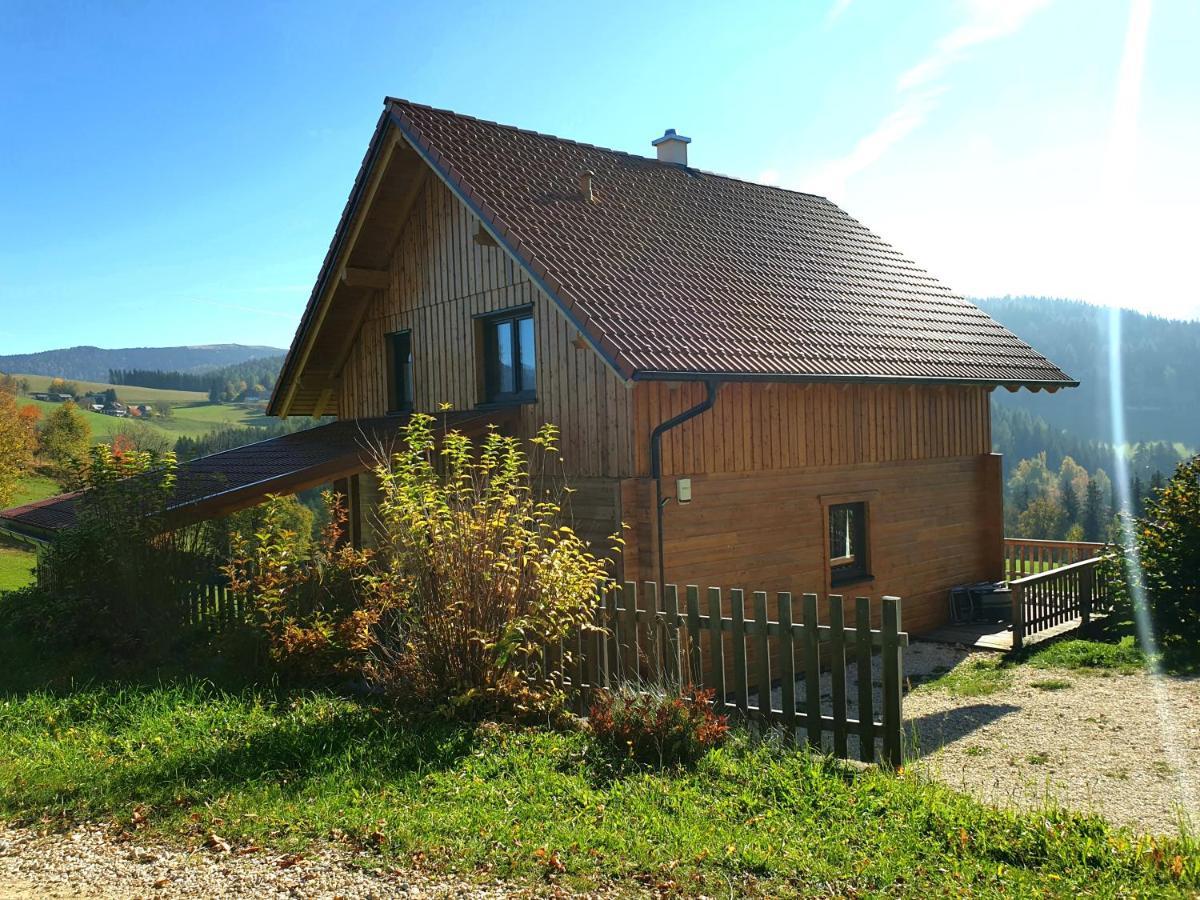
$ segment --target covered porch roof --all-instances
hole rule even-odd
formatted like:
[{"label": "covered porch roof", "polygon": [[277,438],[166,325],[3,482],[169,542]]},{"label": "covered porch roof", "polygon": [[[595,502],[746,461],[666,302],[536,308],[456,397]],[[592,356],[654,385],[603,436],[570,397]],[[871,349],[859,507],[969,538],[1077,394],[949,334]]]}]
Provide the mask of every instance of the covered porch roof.
[{"label": "covered porch roof", "polygon": [[[258,504],[269,494],[291,494],[367,471],[372,467],[376,450],[394,451],[406,416],[343,420],[179,463],[173,495],[166,511],[171,526],[176,527],[225,516]],[[76,507],[82,493],[74,491],[0,512],[0,528],[42,540],[76,523]],[[469,412],[449,412],[438,416],[439,429],[459,429],[468,433],[480,433],[490,424],[500,424],[495,413]]]}]

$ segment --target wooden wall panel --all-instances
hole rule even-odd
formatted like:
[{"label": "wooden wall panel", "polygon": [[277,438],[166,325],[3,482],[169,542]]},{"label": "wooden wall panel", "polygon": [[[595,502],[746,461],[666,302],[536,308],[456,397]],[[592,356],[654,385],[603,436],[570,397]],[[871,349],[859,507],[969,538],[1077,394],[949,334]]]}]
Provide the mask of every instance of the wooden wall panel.
[{"label": "wooden wall panel", "polygon": [[341,417],[377,416],[387,412],[387,378],[384,334],[411,329],[414,360],[414,396],[416,409],[431,412],[444,402],[456,409],[472,409],[480,402],[475,316],[521,305],[533,306],[537,352],[537,402],[521,407],[522,436],[530,436],[547,420],[559,426],[566,473],[577,476],[626,476],[632,474],[631,391],[589,346],[577,346],[578,331],[551,300],[537,288],[500,248],[475,242],[478,220],[437,180],[429,178],[393,251],[390,288],[377,293],[341,374],[339,408]]},{"label": "wooden wall panel", "polygon": [[[692,476],[693,501],[686,505],[668,503],[663,517],[667,582],[754,590],[831,593],[878,598],[885,594],[902,596],[905,627],[919,633],[946,621],[949,589],[955,585],[1002,577],[1001,512],[998,503],[999,456],[990,455],[841,466],[816,466],[802,470]],[[869,548],[872,582],[834,590],[829,586],[823,497],[863,497],[869,503]],[[625,562],[627,579],[657,580],[656,545],[652,479],[639,477],[621,482],[622,518],[628,525]],[[675,486],[668,482],[663,492],[672,494]]]},{"label": "wooden wall panel", "polygon": [[[662,440],[664,474],[730,473],[974,456],[991,452],[989,393],[982,387],[753,383],[724,383],[713,409],[667,433]],[[633,390],[634,459],[638,475],[650,473],[649,445],[651,432],[658,423],[704,400],[705,385],[694,382],[639,382]]]}]

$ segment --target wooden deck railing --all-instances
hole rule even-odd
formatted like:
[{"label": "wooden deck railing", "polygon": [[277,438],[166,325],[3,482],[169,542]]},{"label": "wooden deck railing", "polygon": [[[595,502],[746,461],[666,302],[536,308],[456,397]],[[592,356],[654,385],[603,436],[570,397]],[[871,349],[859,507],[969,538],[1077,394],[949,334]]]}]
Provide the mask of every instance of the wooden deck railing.
[{"label": "wooden deck railing", "polygon": [[1108,612],[1110,605],[1107,582],[1096,574],[1102,558],[1093,557],[1010,581],[1011,589],[1013,649],[1020,650],[1027,636],[1079,619],[1085,626],[1095,612]]},{"label": "wooden deck railing", "polygon": [[1099,555],[1106,547],[1104,543],[1026,539],[1005,537],[1004,542],[1004,574],[1008,581],[1062,567]]},{"label": "wooden deck railing", "polygon": [[[606,595],[597,610],[595,627],[548,649],[535,663],[530,677],[550,679],[573,697],[582,712],[594,690],[625,685],[680,684],[713,689],[717,712],[738,716],[757,726],[780,726],[786,741],[795,741],[799,729],[813,746],[820,748],[827,733],[835,756],[849,757],[848,735],[856,735],[860,759],[875,761],[877,739],[882,745],[880,759],[896,767],[902,763],[902,648],[908,645],[908,635],[900,630],[900,599],[883,597],[880,630],[871,629],[871,600],[863,597],[854,599],[854,627],[845,626],[843,597],[828,596],[828,624],[818,623],[818,595],[805,593],[799,603],[788,593],[778,593],[770,604],[767,592],[707,588],[703,604],[699,587],[667,585],[660,598],[656,584],[647,582],[640,587],[632,582]],[[854,686],[848,697],[848,666],[854,666]],[[875,683],[882,684],[882,697],[875,695]],[[822,672],[829,681],[823,690]]]}]

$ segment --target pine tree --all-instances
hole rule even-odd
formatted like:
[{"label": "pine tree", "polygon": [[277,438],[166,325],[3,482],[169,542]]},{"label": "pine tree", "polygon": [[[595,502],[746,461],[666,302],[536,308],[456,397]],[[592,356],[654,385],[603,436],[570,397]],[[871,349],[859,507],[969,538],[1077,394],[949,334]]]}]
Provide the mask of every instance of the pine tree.
[{"label": "pine tree", "polygon": [[1063,529],[1069,529],[1079,521],[1080,511],[1079,499],[1070,476],[1065,470],[1060,480],[1061,505],[1064,521]]},{"label": "pine tree", "polygon": [[1086,490],[1086,494],[1082,517],[1082,523],[1084,534],[1084,540],[1094,542],[1103,540],[1104,518],[1103,501],[1099,487],[1094,479],[1089,479]]}]

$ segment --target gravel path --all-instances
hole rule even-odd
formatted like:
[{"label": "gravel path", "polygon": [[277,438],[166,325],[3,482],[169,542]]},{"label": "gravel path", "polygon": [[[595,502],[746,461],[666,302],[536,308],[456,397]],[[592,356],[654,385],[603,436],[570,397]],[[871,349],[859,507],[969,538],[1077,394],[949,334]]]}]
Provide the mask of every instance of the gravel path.
[{"label": "gravel path", "polygon": [[[905,720],[916,725],[923,758],[916,765],[931,776],[989,802],[1026,807],[1049,801],[1098,814],[1140,832],[1173,833],[1185,822],[1194,833],[1200,825],[1200,678],[1156,678],[1148,674],[1097,674],[1013,666],[1009,684],[993,694],[973,698],[955,697],[930,683],[905,697]],[[960,662],[990,655],[943,648]],[[920,675],[913,653],[907,653],[906,673]],[[914,644],[913,650],[939,645]]]},{"label": "gravel path", "polygon": [[[502,883],[480,884],[408,870],[375,873],[355,867],[353,855],[328,850],[287,856],[265,852],[242,855],[218,847],[189,850],[149,843],[115,840],[100,827],[79,828],[66,834],[42,835],[28,829],[8,828],[0,823],[0,900],[35,897],[51,900],[83,898],[333,898],[487,898],[526,897],[534,895],[530,889]],[[552,886],[545,886],[539,896],[567,896]]]}]

